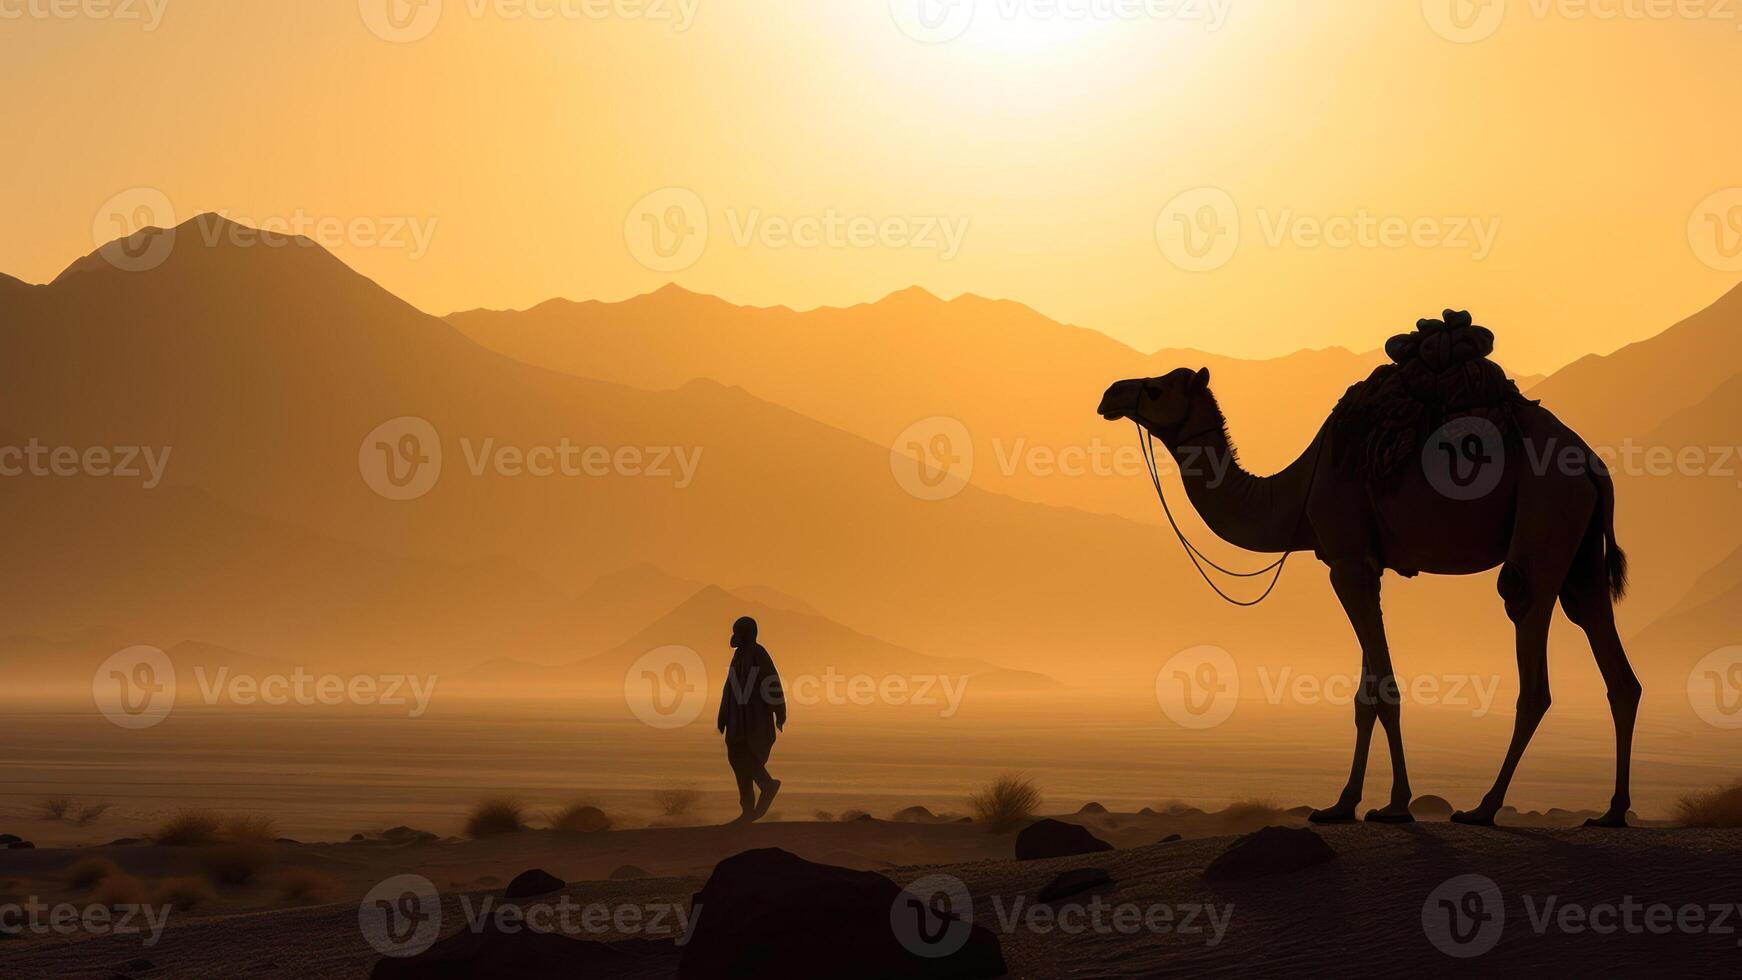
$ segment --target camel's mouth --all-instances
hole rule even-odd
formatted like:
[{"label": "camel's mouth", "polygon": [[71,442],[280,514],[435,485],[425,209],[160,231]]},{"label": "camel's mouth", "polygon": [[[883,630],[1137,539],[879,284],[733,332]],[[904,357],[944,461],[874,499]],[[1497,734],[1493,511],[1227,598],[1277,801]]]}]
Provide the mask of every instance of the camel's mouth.
[{"label": "camel's mouth", "polygon": [[1141,394],[1141,381],[1119,381],[1108,388],[1101,401],[1097,411],[1104,420],[1115,421],[1134,416]]}]

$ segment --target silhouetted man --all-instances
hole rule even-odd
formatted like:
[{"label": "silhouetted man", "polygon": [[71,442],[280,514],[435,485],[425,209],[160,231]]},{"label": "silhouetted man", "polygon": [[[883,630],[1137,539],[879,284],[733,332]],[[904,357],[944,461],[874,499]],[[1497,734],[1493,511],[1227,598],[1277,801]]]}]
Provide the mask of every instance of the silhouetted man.
[{"label": "silhouetted man", "polygon": [[[742,617],[735,621],[730,642],[735,651],[728,669],[718,717],[718,730],[725,735],[728,760],[736,776],[742,810],[741,821],[752,821],[765,815],[782,783],[768,774],[766,765],[778,731],[783,730],[786,717],[784,694],[776,668],[768,652],[756,641],[758,628],[754,618]],[[762,789],[758,800],[753,787]]]}]

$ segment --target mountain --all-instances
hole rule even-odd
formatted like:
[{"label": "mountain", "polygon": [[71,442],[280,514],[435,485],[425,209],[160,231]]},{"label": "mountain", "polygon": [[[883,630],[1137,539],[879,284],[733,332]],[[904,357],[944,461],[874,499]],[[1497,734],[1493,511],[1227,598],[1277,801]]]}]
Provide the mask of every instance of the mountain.
[{"label": "mountain", "polygon": [[1738,548],[1701,575],[1687,595],[1666,614],[1630,639],[1632,647],[1653,659],[1676,665],[1684,672],[1713,650],[1742,643],[1742,630],[1738,629],[1742,606],[1742,548]]},{"label": "mountain", "polygon": [[1658,334],[1605,355],[1589,355],[1571,363],[1531,389],[1530,397],[1542,399],[1595,446],[1619,447],[1628,436],[1639,437],[1665,422],[1674,414],[1697,404],[1742,370],[1742,286],[1736,286],[1706,308]]},{"label": "mountain", "polygon": [[1208,367],[1246,463],[1259,471],[1276,470],[1299,455],[1346,386],[1365,377],[1383,356],[1328,348],[1265,361],[1239,360],[1182,348],[1144,355],[1093,330],[1060,324],[1019,303],[966,295],[947,301],[914,287],[872,303],[807,311],[739,306],[671,286],[619,303],[551,301],[523,312],[471,311],[446,319],[481,344],[524,361],[586,377],[650,388],[672,387],[701,377],[734,386],[885,446],[912,454],[910,425],[939,416],[960,422],[972,443],[971,482],[1025,500],[1082,508],[1150,523],[1161,521],[1154,502],[1142,493],[1143,470],[1131,430],[1108,425],[1092,411],[1108,384],[1121,378],[1162,374],[1181,366]]},{"label": "mountain", "polygon": [[[87,257],[50,285],[0,294],[0,412],[9,430],[50,447],[150,447],[168,456],[159,483],[87,475],[4,481],[0,525],[18,556],[0,573],[1,613],[16,633],[45,633],[100,622],[173,638],[196,638],[282,660],[454,669],[500,656],[570,657],[577,612],[562,607],[601,576],[644,563],[687,582],[754,582],[826,609],[836,622],[899,647],[1041,670],[1067,656],[1079,674],[1152,682],[1157,657],[1196,641],[1261,649],[1283,628],[1346,654],[1348,630],[1320,571],[1308,564],[1258,615],[1209,606],[1175,544],[1155,527],[969,488],[945,501],[918,500],[892,477],[890,448],[713,380],[653,391],[536,367],[484,348],[443,321],[416,311],[304,239],[250,245],[220,218],[204,215],[182,226],[161,266],[133,273]],[[388,500],[382,461],[424,457],[428,473],[440,473],[422,496]],[[534,474],[527,461],[571,449],[573,469]],[[401,416],[429,423],[422,436],[374,431]],[[1107,482],[1140,498],[1146,488],[1132,475]],[[888,386],[869,382],[857,400],[871,406]],[[896,300],[930,310],[939,300],[910,295]],[[1080,401],[1089,419],[1103,378]]]}]

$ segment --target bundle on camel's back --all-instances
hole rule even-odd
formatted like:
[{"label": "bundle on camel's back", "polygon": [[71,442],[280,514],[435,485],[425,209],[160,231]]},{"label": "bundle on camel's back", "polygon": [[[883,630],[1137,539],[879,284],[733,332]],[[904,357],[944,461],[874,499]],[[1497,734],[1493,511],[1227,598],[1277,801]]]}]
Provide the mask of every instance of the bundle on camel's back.
[{"label": "bundle on camel's back", "polygon": [[1472,417],[1486,419],[1508,439],[1518,431],[1518,409],[1538,403],[1525,398],[1499,365],[1488,359],[1494,348],[1494,333],[1473,323],[1469,312],[1446,310],[1442,320],[1420,319],[1414,332],[1393,336],[1384,347],[1392,363],[1377,367],[1367,379],[1350,387],[1333,411],[1331,422],[1339,464],[1352,452],[1359,452],[1358,467],[1372,480],[1391,478],[1418,456],[1431,434],[1454,419]]}]

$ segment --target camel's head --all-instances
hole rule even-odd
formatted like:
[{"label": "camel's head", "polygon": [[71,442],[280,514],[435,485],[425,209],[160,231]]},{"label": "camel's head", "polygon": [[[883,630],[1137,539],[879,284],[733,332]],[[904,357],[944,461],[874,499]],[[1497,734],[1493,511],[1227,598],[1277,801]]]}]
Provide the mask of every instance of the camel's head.
[{"label": "camel's head", "polygon": [[1182,368],[1160,377],[1119,381],[1113,384],[1104,395],[1097,412],[1111,422],[1129,417],[1163,440],[1178,435],[1179,427],[1191,417],[1194,404],[1206,390],[1210,377],[1208,369],[1193,370]]}]

